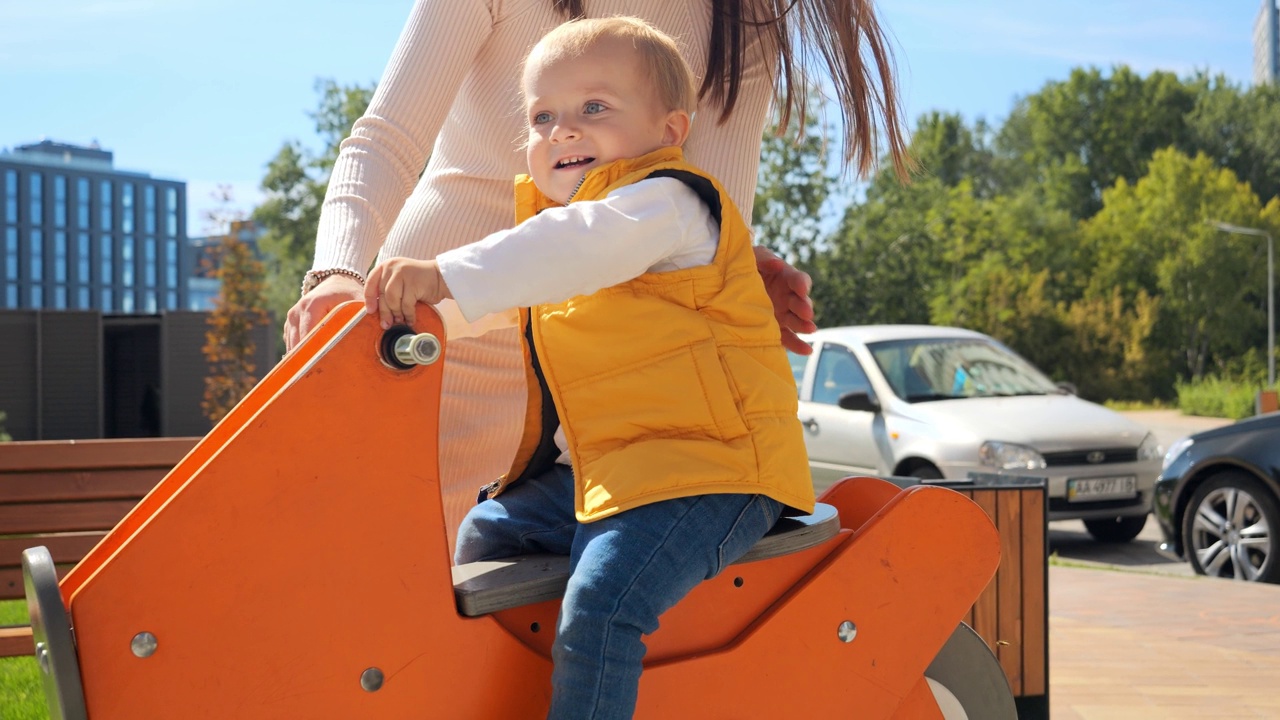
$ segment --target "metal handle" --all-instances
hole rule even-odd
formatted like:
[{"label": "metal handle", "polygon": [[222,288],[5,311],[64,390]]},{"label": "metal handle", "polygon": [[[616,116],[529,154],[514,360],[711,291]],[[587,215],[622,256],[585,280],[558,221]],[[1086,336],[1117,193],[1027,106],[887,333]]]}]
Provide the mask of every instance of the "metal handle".
[{"label": "metal handle", "polygon": [[405,335],[396,339],[393,351],[395,358],[405,365],[429,365],[434,363],[440,358],[442,347],[438,338],[429,332],[412,335]]},{"label": "metal handle", "polygon": [[810,418],[802,421],[803,426],[809,433],[816,434],[819,430],[819,425],[815,418]]}]

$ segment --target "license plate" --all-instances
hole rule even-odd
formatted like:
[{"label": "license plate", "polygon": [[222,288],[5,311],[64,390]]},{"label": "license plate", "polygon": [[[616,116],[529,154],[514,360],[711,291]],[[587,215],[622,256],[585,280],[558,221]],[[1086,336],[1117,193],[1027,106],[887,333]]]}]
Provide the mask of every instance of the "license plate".
[{"label": "license plate", "polygon": [[1067,499],[1072,502],[1083,502],[1133,497],[1137,491],[1137,476],[1108,477],[1069,479],[1067,485]]}]

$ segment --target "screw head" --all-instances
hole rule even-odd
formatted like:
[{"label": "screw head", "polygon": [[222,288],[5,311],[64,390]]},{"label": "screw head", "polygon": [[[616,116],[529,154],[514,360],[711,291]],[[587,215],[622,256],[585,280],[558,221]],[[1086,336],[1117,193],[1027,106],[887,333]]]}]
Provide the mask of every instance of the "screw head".
[{"label": "screw head", "polygon": [[382,687],[384,680],[383,672],[378,667],[370,667],[363,672],[360,679],[361,687],[368,692],[376,692]]},{"label": "screw head", "polygon": [[845,643],[850,643],[855,639],[857,632],[856,626],[853,622],[846,620],[839,625],[837,632],[838,638]]},{"label": "screw head", "polygon": [[131,641],[131,650],[136,657],[141,658],[147,658],[154,654],[157,648],[158,642],[156,636],[149,632],[140,632],[133,637]]},{"label": "screw head", "polygon": [[47,644],[43,642],[37,642],[35,645],[35,654],[40,670],[45,674],[51,673],[51,661],[49,655],[49,650]]}]

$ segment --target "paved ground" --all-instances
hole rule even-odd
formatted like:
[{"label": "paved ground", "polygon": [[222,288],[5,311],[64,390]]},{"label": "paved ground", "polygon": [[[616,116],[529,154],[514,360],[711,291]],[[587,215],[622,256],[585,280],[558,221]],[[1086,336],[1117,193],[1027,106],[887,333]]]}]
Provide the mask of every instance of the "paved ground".
[{"label": "paved ground", "polygon": [[[1152,519],[1134,542],[1117,546],[1092,543],[1079,522],[1050,522],[1049,543],[1058,560],[1050,568],[1050,705],[1052,720],[1199,720],[1203,718],[1280,718],[1280,585],[1263,585],[1196,577],[1186,564],[1166,560],[1153,550],[1162,535]],[[1226,423],[1222,420],[1183,417],[1172,411],[1125,413],[1152,429],[1165,447],[1186,434]]]}]

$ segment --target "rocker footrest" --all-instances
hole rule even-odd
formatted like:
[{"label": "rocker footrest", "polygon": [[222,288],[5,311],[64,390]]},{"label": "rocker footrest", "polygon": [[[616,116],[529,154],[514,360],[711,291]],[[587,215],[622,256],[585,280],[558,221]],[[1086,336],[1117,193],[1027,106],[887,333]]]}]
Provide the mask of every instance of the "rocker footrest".
[{"label": "rocker footrest", "polygon": [[[569,561],[566,555],[535,554],[454,566],[452,572],[456,602],[461,614],[474,617],[528,604],[562,598],[569,575]],[[840,529],[838,514],[834,506],[818,503],[812,515],[783,518],[736,563],[746,563],[780,556],[819,545],[835,536]]]}]

